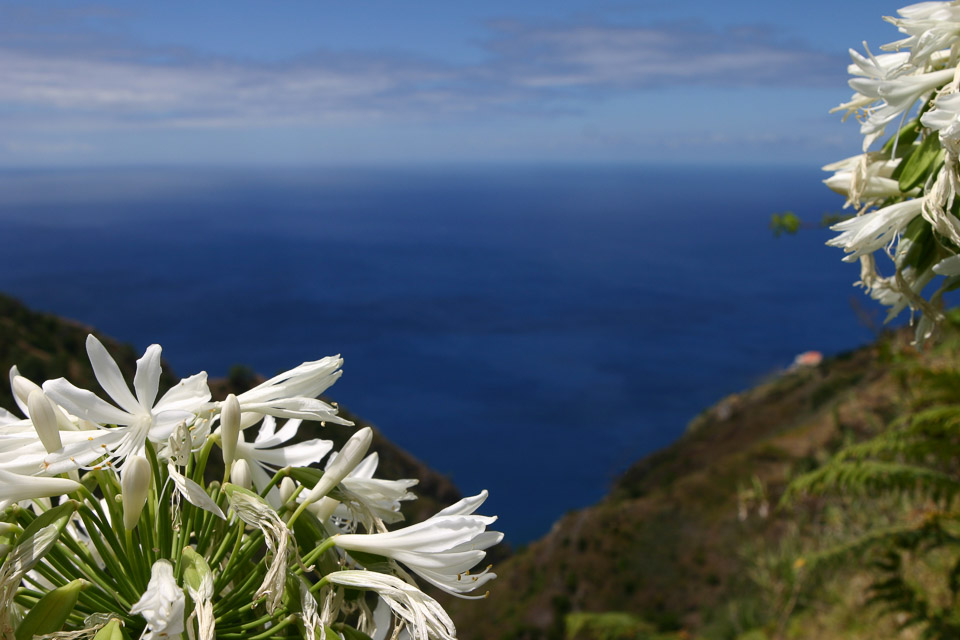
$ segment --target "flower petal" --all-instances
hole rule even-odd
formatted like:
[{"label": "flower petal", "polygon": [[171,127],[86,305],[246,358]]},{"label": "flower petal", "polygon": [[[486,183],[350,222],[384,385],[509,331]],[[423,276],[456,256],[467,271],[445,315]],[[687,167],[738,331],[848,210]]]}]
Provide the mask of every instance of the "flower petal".
[{"label": "flower petal", "polygon": [[173,481],[177,489],[184,498],[193,505],[212,513],[225,520],[225,515],[216,503],[205,491],[199,484],[179,473],[174,465],[170,463],[168,470],[170,477]]},{"label": "flower petal", "polygon": [[100,424],[106,424],[127,425],[133,423],[138,418],[131,414],[111,405],[89,391],[78,388],[63,378],[46,381],[43,385],[44,392],[71,413],[81,418]]},{"label": "flower petal", "polygon": [[148,409],[152,408],[157,397],[161,372],[161,346],[152,343],[141,358],[137,360],[137,367],[134,379],[134,384],[137,398],[141,407]]},{"label": "flower petal", "polygon": [[207,372],[201,372],[181,381],[164,394],[154,407],[154,412],[173,410],[196,412],[210,399],[211,395],[207,382]]},{"label": "flower petal", "polygon": [[131,392],[118,366],[102,344],[96,337],[91,334],[87,336],[86,345],[88,356],[97,379],[101,386],[117,404],[131,414],[138,414],[143,413],[149,409],[142,406]]},{"label": "flower petal", "polygon": [[314,439],[277,449],[253,449],[250,457],[258,461],[274,467],[297,466],[307,466],[313,463],[318,463],[333,447],[333,441],[318,439]]}]

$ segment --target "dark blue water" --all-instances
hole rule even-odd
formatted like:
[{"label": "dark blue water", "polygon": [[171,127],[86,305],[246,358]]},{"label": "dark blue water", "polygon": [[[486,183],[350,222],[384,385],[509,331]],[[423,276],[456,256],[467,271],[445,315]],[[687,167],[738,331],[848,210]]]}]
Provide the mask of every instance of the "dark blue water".
[{"label": "dark blue water", "polygon": [[872,337],[851,310],[851,298],[871,307],[853,286],[858,267],[840,262],[840,251],[822,246],[831,233],[814,228],[795,237],[773,238],[768,228],[769,214],[789,208],[813,220],[841,205],[816,170],[684,168],[529,168],[510,167],[400,170],[150,170],[0,173],[0,288],[34,307],[80,320],[142,348],[157,341],[177,373],[223,375],[237,362],[269,374],[324,355],[343,353],[346,373],[330,395],[382,428],[389,437],[452,478],[466,494],[490,488],[489,507],[514,543],[540,536],[565,511],[597,501],[625,466],[680,436],[688,420],[710,403],[788,365],[796,353],[812,348],[831,353],[861,345]]}]

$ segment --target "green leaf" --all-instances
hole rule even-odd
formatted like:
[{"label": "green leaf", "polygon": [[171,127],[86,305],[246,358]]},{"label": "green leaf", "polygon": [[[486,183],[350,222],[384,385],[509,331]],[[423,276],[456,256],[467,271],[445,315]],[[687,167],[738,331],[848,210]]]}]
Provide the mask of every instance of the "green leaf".
[{"label": "green leaf", "polygon": [[942,153],[938,135],[929,134],[915,150],[911,153],[909,157],[902,161],[903,168],[899,176],[899,189],[904,192],[909,191],[924,182],[926,178]]},{"label": "green leaf", "polygon": [[334,623],[331,628],[337,632],[346,640],[372,640],[369,636],[343,623]]},{"label": "green leaf", "polygon": [[904,125],[897,134],[889,139],[882,148],[882,152],[892,156],[895,143],[898,156],[902,158],[907,154],[920,132],[920,126],[919,119],[914,119]]},{"label": "green leaf", "polygon": [[312,489],[324,474],[324,472],[318,469],[307,467],[294,467],[290,469],[290,473],[294,478],[308,489]]},{"label": "green leaf", "polygon": [[91,585],[86,580],[77,579],[46,594],[33,606],[17,627],[15,634],[16,640],[30,640],[35,636],[60,631],[76,604],[81,591]]},{"label": "green leaf", "polygon": [[24,530],[17,539],[19,544],[36,534],[39,530],[52,524],[56,523],[59,530],[63,530],[72,514],[75,513],[79,505],[78,502],[71,500],[46,511],[32,521]]}]

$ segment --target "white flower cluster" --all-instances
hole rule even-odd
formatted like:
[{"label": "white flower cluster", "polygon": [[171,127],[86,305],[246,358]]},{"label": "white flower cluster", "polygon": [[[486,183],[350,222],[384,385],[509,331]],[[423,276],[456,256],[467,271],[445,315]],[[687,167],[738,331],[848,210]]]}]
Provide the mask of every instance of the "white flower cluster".
[{"label": "white flower cluster", "polygon": [[[10,383],[23,418],[0,408],[0,636],[16,637],[63,632],[105,640],[122,637],[120,626],[145,638],[284,637],[292,624],[308,637],[365,634],[376,640],[408,634],[418,640],[455,638],[453,623],[435,600],[420,590],[408,571],[447,593],[467,598],[496,576],[487,569],[471,573],[503,535],[486,529],[497,518],[475,515],[487,492],[457,502],[423,522],[390,530],[386,526],[402,521],[401,502],[416,498],[409,490],[417,481],[376,479],[377,453],[368,455],[373,433],[368,427],[357,430],[337,453],[331,440],[313,439],[292,443],[303,420],[352,426],[333,405],[317,398],[340,377],[342,360],[334,356],[306,363],[224,401],[212,402],[205,372],[187,378],[159,397],[162,349],[153,344],[138,361],[132,390],[104,346],[92,334],[85,343],[93,371],[108,401],[61,378],[38,385],[11,368]],[[205,479],[214,446],[220,446],[224,465],[222,482]],[[244,433],[258,424],[255,438]],[[328,458],[323,469],[310,467]]]},{"label": "white flower cluster", "polygon": [[[923,312],[917,327],[918,343],[929,337],[941,317],[941,295],[960,284],[960,200],[956,199],[960,178],[960,2],[922,2],[899,9],[898,16],[885,18],[906,37],[880,47],[885,53],[875,55],[865,46],[865,55],[851,49],[850,86],[855,92],[850,100],[833,110],[857,114],[863,139],[862,154],[823,167],[834,175],[825,181],[830,188],[848,197],[845,207],[854,207],[858,214],[831,227],[840,234],[827,242],[848,252],[845,260],[861,262],[861,284],[870,296],[889,307],[888,321],[908,307]],[[875,254],[882,249],[893,262],[894,272],[886,277],[878,274]],[[885,135],[890,124],[898,126],[879,151],[870,148]],[[944,278],[933,294],[924,290],[938,275]]]}]

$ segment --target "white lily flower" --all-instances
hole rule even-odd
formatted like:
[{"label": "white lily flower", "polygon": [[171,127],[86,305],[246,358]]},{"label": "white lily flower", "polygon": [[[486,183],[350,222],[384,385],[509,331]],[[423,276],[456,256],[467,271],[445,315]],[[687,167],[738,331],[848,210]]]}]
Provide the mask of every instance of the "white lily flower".
[{"label": "white lily flower", "polygon": [[487,498],[488,492],[484,491],[476,496],[463,499],[424,521],[395,531],[373,534],[343,534],[332,537],[338,548],[385,556],[401,563],[438,588],[457,596],[475,590],[497,576],[487,570],[471,576],[470,570],[484,559],[486,549],[502,541],[503,533],[486,531],[487,526],[496,521],[496,517],[471,515]]},{"label": "white lily flower", "polygon": [[184,632],[184,618],[185,598],[183,590],[178,586],[173,574],[173,566],[168,560],[162,559],[153,564],[151,571],[151,578],[143,595],[130,609],[130,613],[135,614],[139,613],[147,622],[146,633],[142,636],[143,640],[160,640],[177,637]]},{"label": "white lily flower", "polygon": [[442,640],[456,640],[456,630],[452,620],[436,600],[427,595],[417,588],[394,576],[366,570],[344,570],[331,573],[324,577],[328,582],[355,589],[374,590],[405,626],[412,631],[412,637],[416,640],[428,640],[433,637]]},{"label": "white lily flower", "polygon": [[372,441],[373,433],[371,427],[363,427],[353,434],[343,446],[338,455],[327,467],[323,475],[304,497],[303,503],[308,504],[313,503],[325,496],[335,487],[362,461]]},{"label": "white lily flower", "polygon": [[938,131],[941,145],[945,149],[955,158],[960,157],[960,93],[949,93],[938,97],[935,101],[933,107],[921,117],[921,123],[933,130]]},{"label": "white lily flower", "polygon": [[[340,483],[348,498],[359,503],[368,512],[385,523],[401,522],[404,518],[400,511],[402,501],[414,500],[418,497],[408,490],[420,482],[416,479],[386,480],[373,477],[378,465],[379,455],[374,452],[361,461]],[[351,532],[356,529],[355,522],[359,519],[369,531],[373,527],[367,522],[366,513],[360,513],[350,503],[339,505],[334,513],[334,524],[343,532]],[[338,454],[333,454],[326,465],[330,467]]]},{"label": "white lily flower", "polygon": [[865,254],[869,254],[890,244],[922,210],[923,199],[911,199],[890,205],[881,209],[845,220],[830,227],[834,231],[841,231],[840,235],[827,241],[827,245],[842,248],[849,254],[842,259],[847,262],[853,262]]},{"label": "white lily flower", "polygon": [[0,427],[19,421],[19,419],[13,414],[4,408],[0,407]]},{"label": "white lily flower", "polygon": [[350,426],[351,422],[337,416],[337,408],[316,398],[337,381],[342,374],[341,367],[343,360],[338,357],[326,357],[321,360],[306,362],[263,383],[237,396],[241,409],[244,414],[240,428],[246,428],[257,422],[264,415],[288,418],[331,422]]},{"label": "white lily flower", "polygon": [[960,6],[953,2],[920,2],[898,10],[899,18],[888,17],[884,19],[893,24],[908,37],[883,46],[885,50],[910,49],[910,64],[920,67],[928,63],[934,53],[950,47],[960,39]]},{"label": "white lily flower", "polygon": [[[258,492],[263,490],[269,483],[276,470],[289,466],[307,466],[321,461],[333,447],[333,442],[328,440],[314,439],[282,447],[278,446],[291,440],[295,437],[302,423],[301,419],[289,419],[278,431],[276,419],[268,414],[263,420],[254,442],[246,443],[244,431],[239,432],[235,452],[235,459],[246,461],[252,481]],[[268,494],[267,501],[277,508],[281,503],[279,493],[274,487]]]},{"label": "white lily flower", "polygon": [[900,162],[900,159],[887,160],[874,153],[865,153],[821,167],[825,171],[833,171],[834,175],[823,181],[830,189],[847,197],[844,209],[851,206],[859,208],[862,202],[901,196],[898,181],[890,177]]},{"label": "white lily flower", "polygon": [[43,388],[48,395],[74,415],[101,425],[116,425],[122,436],[118,443],[110,443],[111,457],[121,458],[121,464],[127,456],[141,453],[147,439],[159,444],[165,442],[178,423],[192,421],[210,398],[206,373],[202,372],[180,382],[166,393],[160,400],[156,401],[161,371],[161,349],[159,345],[151,345],[137,362],[137,369],[134,380],[135,395],[130,391],[116,363],[103,346],[93,335],[89,335],[86,343],[88,355],[98,381],[102,387],[118,406],[111,405],[89,391],[79,389],[63,378],[45,382]]},{"label": "white lily flower", "polygon": [[848,83],[856,92],[854,100],[859,100],[858,96],[869,100],[868,104],[880,103],[872,107],[859,106],[867,116],[861,125],[861,132],[864,136],[863,148],[864,152],[884,133],[886,125],[907,112],[921,96],[953,80],[955,70],[951,68],[934,72],[900,76],[892,78],[878,78],[854,77]]}]

